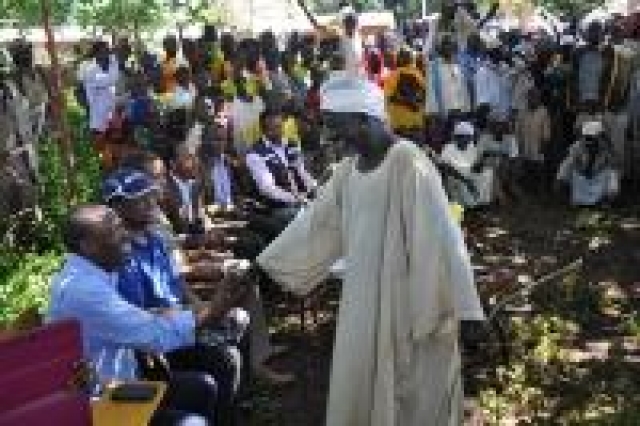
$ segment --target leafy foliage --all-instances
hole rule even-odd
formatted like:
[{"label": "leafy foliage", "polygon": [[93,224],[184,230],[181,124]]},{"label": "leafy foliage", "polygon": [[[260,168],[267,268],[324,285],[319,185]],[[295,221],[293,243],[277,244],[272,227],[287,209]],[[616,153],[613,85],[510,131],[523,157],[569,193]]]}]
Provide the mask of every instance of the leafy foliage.
[{"label": "leafy foliage", "polygon": [[144,29],[159,27],[163,24],[169,12],[169,8],[166,1],[160,0],[77,0],[74,10],[74,16],[78,23],[83,26],[89,28],[100,28],[109,31],[132,31],[137,28]]},{"label": "leafy foliage", "polygon": [[0,279],[2,283],[0,287],[0,329],[5,325],[11,324],[26,312],[33,311],[41,312],[47,304],[50,278],[60,267],[62,260],[62,254],[54,252],[42,254],[31,253],[21,256],[4,252],[0,257]]},{"label": "leafy foliage", "polygon": [[[0,0],[0,11],[2,11],[2,18],[12,20],[16,20],[23,27],[40,26],[42,23],[42,11],[41,0]],[[54,24],[63,23],[72,11],[72,2],[68,0],[50,0],[51,6],[52,20]]]},{"label": "leafy foliage", "polygon": [[[224,7],[214,6],[209,0],[192,0],[186,1],[184,7],[174,7],[175,2],[164,0],[51,0],[52,20],[54,24],[59,24],[75,22],[86,28],[103,30],[107,32],[133,32],[137,30],[157,29],[169,22],[175,22],[180,19],[185,23],[192,22],[221,22],[225,20]],[[42,22],[42,11],[41,0],[0,0],[0,9],[3,13],[2,18],[16,21],[21,28],[40,26]]]},{"label": "leafy foliage", "polygon": [[195,23],[214,23],[212,24],[227,22],[229,18],[228,14],[229,12],[225,4],[220,4],[214,7],[209,0],[193,0],[186,9],[186,20]]},{"label": "leafy foliage", "polygon": [[[56,142],[45,138],[40,145],[40,196],[39,200],[41,212],[39,216],[28,215],[23,218],[29,222],[19,229],[27,234],[14,245],[4,243],[0,248],[0,329],[11,324],[26,312],[33,311],[41,312],[46,305],[50,278],[59,268],[63,257],[62,229],[71,206],[66,198],[66,175],[63,170],[62,151]],[[74,150],[75,168],[76,197],[72,204],[92,202],[97,199],[100,180],[99,160],[89,141],[84,112],[77,104],[68,101],[66,113],[71,126]]]},{"label": "leafy foliage", "polygon": [[606,2],[603,0],[540,0],[539,4],[543,6],[553,13],[581,16],[603,5]]},{"label": "leafy foliage", "polygon": [[[63,164],[62,150],[59,144],[54,141],[45,139],[40,146],[40,169],[44,171],[40,178],[40,205],[43,215],[31,225],[31,231],[30,246],[20,248],[35,252],[43,252],[51,250],[62,251],[61,227],[71,207],[66,197],[68,184]],[[100,178],[100,170],[99,159],[89,140],[83,109],[68,97],[66,112],[68,121],[70,125],[73,144],[74,180],[76,193],[72,205],[96,201],[98,197]]]}]

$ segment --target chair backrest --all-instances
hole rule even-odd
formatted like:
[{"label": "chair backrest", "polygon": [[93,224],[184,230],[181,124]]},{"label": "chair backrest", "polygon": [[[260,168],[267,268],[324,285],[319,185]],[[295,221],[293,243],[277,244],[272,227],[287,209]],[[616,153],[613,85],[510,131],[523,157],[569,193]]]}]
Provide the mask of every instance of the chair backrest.
[{"label": "chair backrest", "polygon": [[83,355],[80,325],[74,321],[61,321],[0,341],[0,426],[19,425],[39,426],[50,425],[81,426],[91,425],[91,415],[88,395],[79,390],[72,384],[83,361]]}]

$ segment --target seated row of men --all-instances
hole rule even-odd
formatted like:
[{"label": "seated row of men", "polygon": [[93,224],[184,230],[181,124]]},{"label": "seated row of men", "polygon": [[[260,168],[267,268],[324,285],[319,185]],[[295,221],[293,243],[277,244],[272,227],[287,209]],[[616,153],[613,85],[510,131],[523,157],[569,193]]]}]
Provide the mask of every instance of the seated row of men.
[{"label": "seated row of men", "polygon": [[[468,122],[460,122],[455,125],[452,142],[445,145],[440,155],[439,160],[447,171],[446,187],[453,201],[469,208],[491,204],[496,201],[502,204],[513,198],[522,198],[523,194],[522,187],[528,184],[540,187],[545,183],[544,163],[540,160],[525,159],[520,157],[518,143],[503,127],[494,128],[493,132],[477,135],[474,126]],[[581,138],[571,146],[555,175],[555,187],[565,193],[568,189],[571,204],[581,206],[605,204],[614,200],[619,193],[619,175],[613,157],[611,147],[606,138],[602,122],[588,121],[581,125]]]},{"label": "seated row of men", "polygon": [[[246,248],[241,239],[201,229],[197,235],[185,229],[187,237],[177,235],[162,221],[162,216],[172,216],[171,208],[163,211],[157,202],[158,198],[167,199],[172,183],[177,197],[177,211],[183,225],[193,224],[194,206],[184,195],[184,181],[193,189],[191,156],[178,156],[171,174],[152,176],[145,171],[153,171],[156,158],[147,155],[138,166],[119,169],[107,178],[104,185],[104,204],[78,208],[71,217],[66,235],[66,241],[70,253],[62,270],[53,281],[49,319],[74,318],[81,322],[85,349],[103,382],[144,378],[153,373],[139,364],[144,354],[160,356],[167,362],[171,371],[168,394],[154,421],[158,424],[180,424],[179,419],[197,414],[205,424],[224,424],[231,419],[231,413],[241,380],[243,360],[256,375],[275,383],[289,383],[293,376],[276,372],[269,367],[269,361],[283,350],[271,345],[256,278],[244,276],[248,262],[239,259],[256,255],[259,248]],[[204,300],[187,285],[188,280],[208,283],[209,300]],[[188,255],[182,265],[173,255],[173,248],[179,248]],[[238,348],[250,345],[249,355]],[[212,248],[206,251],[189,249]]]},{"label": "seated row of men", "polygon": [[[316,181],[306,169],[301,149],[298,145],[292,145],[283,136],[283,114],[278,109],[269,109],[260,114],[261,137],[243,157],[233,150],[227,126],[223,119],[211,120],[200,129],[198,138],[189,138],[177,147],[175,154],[170,161],[171,169],[167,174],[166,162],[151,154],[133,157],[134,166],[143,168],[156,179],[156,183],[166,189],[160,201],[169,219],[179,232],[193,232],[201,229],[212,213],[229,218],[241,218],[247,220],[246,214],[250,213],[250,228],[268,241],[275,237],[314,193],[317,185]],[[244,209],[248,200],[252,200],[250,211]],[[127,166],[131,165],[131,158],[124,161]],[[260,226],[256,227],[254,222],[258,222]]]}]

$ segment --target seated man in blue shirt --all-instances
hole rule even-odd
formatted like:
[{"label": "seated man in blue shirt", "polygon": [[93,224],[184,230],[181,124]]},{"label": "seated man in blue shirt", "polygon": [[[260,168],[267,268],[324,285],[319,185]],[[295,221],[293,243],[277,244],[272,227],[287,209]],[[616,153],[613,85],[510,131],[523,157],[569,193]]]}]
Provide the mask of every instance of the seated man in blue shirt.
[{"label": "seated man in blue shirt", "polygon": [[[189,291],[189,287],[184,285],[184,278],[191,280],[215,282],[220,269],[211,256],[211,251],[189,251],[191,244],[176,243],[175,235],[164,227],[158,227],[158,215],[150,215],[157,207],[153,198],[144,194],[157,186],[162,193],[161,166],[152,155],[129,160],[128,169],[115,172],[106,183],[113,189],[104,188],[116,194],[113,203],[125,221],[130,232],[135,235],[132,246],[136,252],[130,259],[130,264],[121,274],[120,286],[122,294],[133,303],[148,308],[185,301],[198,304],[198,298]],[[292,375],[275,372],[269,365],[272,360],[286,352],[286,348],[272,345],[258,285],[253,285],[244,306],[249,312],[251,324],[247,340],[251,350],[245,364],[252,369],[252,375],[273,384],[287,384],[295,379]],[[248,240],[255,243],[257,238],[252,232],[243,230],[232,234],[238,241],[216,245],[224,248],[228,245],[237,259],[253,259],[260,251],[261,244],[248,244]],[[181,256],[188,265],[181,274],[168,253],[177,245],[182,247]],[[235,309],[230,319],[232,323],[227,329],[237,330],[234,340],[239,340],[246,328],[238,325],[242,311]],[[232,352],[224,358],[236,359],[238,354],[236,348],[232,346],[223,352]],[[223,362],[222,365],[231,365],[239,375],[239,367],[237,362]],[[219,234],[217,239],[222,240],[230,236]],[[218,376],[222,388],[226,382]],[[214,258],[223,253],[213,253]],[[190,350],[189,358],[195,354]]]},{"label": "seated man in blue shirt", "polygon": [[[127,234],[118,215],[106,206],[95,205],[80,207],[72,213],[66,230],[65,239],[69,252],[63,269],[53,278],[48,320],[71,318],[78,320],[82,327],[84,349],[87,357],[94,365],[101,383],[140,379],[140,374],[134,352],[139,351],[162,353],[193,345],[198,328],[222,317],[234,298],[222,293],[208,304],[195,310],[182,309],[175,307],[151,313],[129,303],[117,292],[114,273],[126,258]],[[154,417],[152,425],[212,424],[215,415],[217,395],[216,383],[210,374],[191,372],[172,374],[161,408]],[[233,295],[232,288],[227,281],[224,286]]]},{"label": "seated man in blue shirt", "polygon": [[[104,189],[105,199],[123,219],[124,225],[131,237],[131,251],[118,272],[117,290],[127,301],[145,310],[179,309],[185,305],[198,306],[204,303],[185,284],[185,277],[190,275],[211,283],[219,283],[224,275],[222,262],[192,265],[181,274],[163,235],[154,230],[157,209],[155,187],[152,180],[144,173],[133,170],[121,169],[112,174],[105,182]],[[172,369],[205,371],[213,375],[219,384],[220,402],[219,411],[222,421],[229,418],[233,400],[239,385],[241,374],[241,356],[236,346],[243,336],[248,324],[248,313],[237,308],[231,310],[219,323],[211,325],[221,332],[206,333],[216,344],[195,344],[164,353]],[[224,289],[215,288],[215,294]]]}]

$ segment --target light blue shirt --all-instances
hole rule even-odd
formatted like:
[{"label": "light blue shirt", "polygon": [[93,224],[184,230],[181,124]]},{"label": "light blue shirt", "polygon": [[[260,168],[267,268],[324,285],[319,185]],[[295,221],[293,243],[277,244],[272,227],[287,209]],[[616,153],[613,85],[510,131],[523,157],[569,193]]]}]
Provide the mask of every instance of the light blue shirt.
[{"label": "light blue shirt", "polygon": [[76,255],[68,255],[63,269],[53,278],[48,321],[68,318],[77,319],[81,323],[84,351],[85,355],[94,365],[101,381],[137,379],[137,364],[134,351],[139,350],[157,353],[167,352],[181,347],[193,345],[195,338],[195,319],[192,311],[180,311],[170,317],[154,315],[136,307],[123,299],[116,290],[114,274],[109,274],[88,260]]},{"label": "light blue shirt", "polygon": [[477,105],[488,104],[491,108],[491,117],[504,120],[508,120],[512,105],[512,96],[510,76],[510,70],[504,66],[497,65],[487,61],[479,67],[475,77],[475,100]]},{"label": "light blue shirt", "polygon": [[231,180],[231,174],[224,158],[218,157],[214,159],[211,175],[213,186],[214,197],[215,203],[224,206],[229,206],[233,204]]},{"label": "light blue shirt", "polygon": [[602,75],[604,68],[604,61],[602,55],[599,51],[586,51],[583,55],[580,61],[578,71],[579,73],[578,78],[580,102],[582,102],[590,100],[593,101],[600,99],[600,87]]}]

